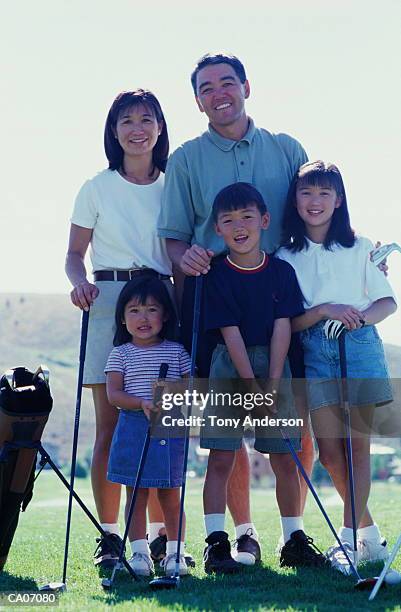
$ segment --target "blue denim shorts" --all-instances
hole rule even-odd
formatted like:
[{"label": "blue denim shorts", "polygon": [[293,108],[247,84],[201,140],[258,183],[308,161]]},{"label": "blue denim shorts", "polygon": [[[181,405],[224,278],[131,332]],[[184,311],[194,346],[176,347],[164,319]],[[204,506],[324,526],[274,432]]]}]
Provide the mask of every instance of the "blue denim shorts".
[{"label": "blue denim shorts", "polygon": [[[119,418],[114,433],[110,451],[107,476],[108,480],[130,486],[134,486],[149,423],[144,413],[140,410],[136,411],[120,410]],[[184,444],[184,438],[169,438],[166,430],[166,437],[162,439],[151,437],[148,451],[140,483],[140,488],[169,488],[180,487],[182,483]]]},{"label": "blue denim shorts", "polygon": [[[205,425],[201,427],[200,448],[235,451],[241,449],[243,442],[244,426],[241,424],[246,415],[243,409],[234,406],[226,407],[217,407],[208,405],[204,411]],[[218,344],[213,353],[210,372],[210,386],[215,393],[235,392],[236,387],[235,382],[239,380],[237,371],[231,360],[226,345]],[[262,453],[286,453],[290,451],[282,436],[278,427],[270,426],[268,427],[255,427],[255,439],[254,448]],[[291,375],[288,362],[286,361],[280,393],[279,414],[271,414],[271,418],[296,418],[291,387]],[[266,379],[269,365],[269,352],[266,346],[254,346],[246,348],[255,378]],[[229,427],[217,428],[211,424],[209,417],[215,415],[224,419],[239,418],[241,423],[235,430]],[[290,438],[295,450],[301,450],[299,427],[282,428],[286,436]],[[252,410],[248,413],[252,418]],[[218,384],[221,380],[221,388]]]},{"label": "blue denim shorts", "polygon": [[[347,379],[349,402],[351,406],[382,405],[392,401],[393,395],[382,342],[375,326],[369,325],[346,333],[345,344],[347,367]],[[302,344],[303,344],[309,408],[313,410],[327,406],[340,404],[340,368],[338,340],[326,338],[323,329],[325,320],[302,332]]]}]

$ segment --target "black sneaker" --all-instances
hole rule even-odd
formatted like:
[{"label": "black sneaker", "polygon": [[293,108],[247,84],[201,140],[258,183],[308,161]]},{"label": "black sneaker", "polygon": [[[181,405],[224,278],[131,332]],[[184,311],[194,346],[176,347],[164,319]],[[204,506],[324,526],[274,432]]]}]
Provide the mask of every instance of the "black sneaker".
[{"label": "black sneaker", "polygon": [[121,548],[122,540],[117,534],[110,534],[107,532],[107,538],[102,536],[96,539],[97,544],[98,544],[93,556],[93,561],[95,566],[100,569],[113,569],[118,562],[119,554]]},{"label": "black sneaker", "polygon": [[244,565],[252,565],[261,563],[261,550],[258,541],[252,537],[253,533],[252,529],[248,529],[248,531],[237,539],[234,543],[234,559],[238,562]]},{"label": "black sneaker", "polygon": [[281,550],[280,561],[280,567],[298,567],[302,566],[317,567],[329,566],[328,560],[324,555],[314,544],[312,538],[308,536],[301,530],[297,530],[291,534],[290,540],[285,543]]},{"label": "black sneaker", "polygon": [[166,554],[167,536],[165,535],[160,535],[152,541],[149,545],[152,560],[155,562],[159,562],[165,558]]},{"label": "black sneaker", "polygon": [[[152,560],[156,563],[160,563],[166,556],[167,536],[165,535],[160,535],[152,541],[149,545]],[[187,567],[195,568],[195,561],[189,553],[185,552],[184,557]]]},{"label": "black sneaker", "polygon": [[236,562],[231,555],[231,548],[227,533],[223,531],[215,531],[208,536],[205,541],[208,545],[204,551],[204,568],[206,573],[229,574],[236,573],[242,570],[241,564]]}]

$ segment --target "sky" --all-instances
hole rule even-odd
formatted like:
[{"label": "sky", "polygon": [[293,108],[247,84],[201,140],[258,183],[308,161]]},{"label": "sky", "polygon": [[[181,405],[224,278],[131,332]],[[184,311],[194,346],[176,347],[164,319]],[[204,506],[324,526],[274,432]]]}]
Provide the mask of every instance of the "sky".
[{"label": "sky", "polygon": [[[300,140],[311,159],[331,160],[339,166],[344,178],[353,228],[374,241],[401,243],[401,213],[400,130],[401,82],[399,70],[401,7],[399,0],[370,1],[270,0],[179,2],[124,0],[15,0],[3,4],[0,34],[0,56],[2,80],[1,146],[2,194],[0,202],[0,260],[2,264],[0,291],[22,293],[68,293],[70,286],[63,269],[73,200],[82,183],[105,167],[103,132],[107,112],[117,92],[146,86],[159,97],[167,120],[172,149],[206,129],[206,120],[195,105],[189,77],[196,60],[206,52],[223,50],[239,56],[245,65],[252,90],[246,108],[257,124],[273,132],[286,132]],[[381,337],[387,342],[401,345],[401,313],[380,324]],[[401,254],[395,253],[389,260],[389,278],[397,294],[401,297]]]}]

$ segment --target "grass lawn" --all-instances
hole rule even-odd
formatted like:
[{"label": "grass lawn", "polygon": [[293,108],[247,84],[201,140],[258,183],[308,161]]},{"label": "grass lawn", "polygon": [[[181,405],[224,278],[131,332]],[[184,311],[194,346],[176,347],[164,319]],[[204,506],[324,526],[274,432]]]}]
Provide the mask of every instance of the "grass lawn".
[{"label": "grass lawn", "polygon": [[[109,593],[102,590],[98,574],[91,562],[94,546],[95,530],[82,512],[75,506],[72,525],[68,577],[68,591],[59,597],[59,610],[105,610],[112,604],[116,610],[262,610],[311,611],[316,610],[339,611],[386,610],[401,611],[401,584],[381,590],[374,602],[368,603],[368,593],[353,590],[353,578],[347,578],[333,571],[280,569],[274,552],[280,532],[279,519],[273,490],[252,489],[253,517],[260,534],[263,551],[263,566],[255,570],[247,569],[242,575],[229,577],[209,577],[203,572],[202,561],[204,538],[201,502],[201,483],[191,479],[187,488],[188,548],[196,559],[197,566],[190,577],[182,579],[180,588],[172,591],[151,592],[146,586],[146,582],[133,583],[125,572],[118,573],[114,590]],[[45,582],[61,580],[64,542],[67,492],[52,473],[46,471],[37,481],[33,501],[21,518],[5,570],[0,575],[0,591],[32,591]],[[401,486],[381,483],[373,485],[370,508],[392,547],[401,530],[400,512]],[[332,537],[312,498],[310,497],[305,515],[306,531],[323,550],[332,543]],[[329,514],[337,527],[340,522],[341,508],[333,489],[327,488],[320,491]],[[89,480],[77,480],[77,489],[93,511]],[[378,575],[381,564],[360,569],[363,576]],[[401,571],[401,553],[392,567]],[[233,526],[229,522],[230,534]]]}]

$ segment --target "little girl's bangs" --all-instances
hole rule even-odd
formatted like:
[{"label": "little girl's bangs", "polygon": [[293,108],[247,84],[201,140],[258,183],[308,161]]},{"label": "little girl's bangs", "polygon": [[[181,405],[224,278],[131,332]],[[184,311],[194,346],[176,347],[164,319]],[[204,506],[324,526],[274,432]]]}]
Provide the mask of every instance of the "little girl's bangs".
[{"label": "little girl's bangs", "polygon": [[320,161],[318,162],[307,163],[300,167],[297,179],[297,189],[306,186],[316,186],[322,188],[333,188],[339,196],[344,194],[344,188],[341,175],[337,167],[333,164],[326,164]]}]

